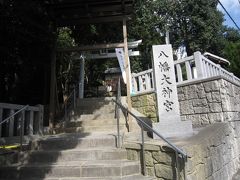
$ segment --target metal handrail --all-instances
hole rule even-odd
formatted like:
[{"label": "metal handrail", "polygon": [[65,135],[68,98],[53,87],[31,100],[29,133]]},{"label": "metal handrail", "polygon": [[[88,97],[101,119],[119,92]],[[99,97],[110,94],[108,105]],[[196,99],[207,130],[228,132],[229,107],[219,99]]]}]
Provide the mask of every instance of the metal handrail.
[{"label": "metal handrail", "polygon": [[176,146],[168,140],[161,135],[161,134],[156,131],[140,118],[123,106],[121,102],[121,89],[120,80],[119,78],[117,87],[118,87],[116,98],[116,100],[112,99],[113,103],[114,101],[116,105],[115,114],[116,119],[117,117],[117,147],[120,148],[120,140],[119,121],[120,117],[119,114],[119,110],[120,108],[127,113],[128,113],[133,117],[134,117],[139,124],[140,124],[141,128],[142,145],[141,146],[141,159],[139,160],[142,160],[142,171],[143,175],[146,175],[146,170],[145,155],[145,151],[144,142],[145,144],[144,137],[144,128],[151,132],[155,134],[159,137],[171,147],[172,147],[175,152],[176,162],[176,179],[180,179],[179,162],[178,164],[179,158],[179,154],[181,154],[184,164],[183,168],[184,174],[183,172],[184,178],[185,179],[186,179],[185,164],[189,156],[182,150]]},{"label": "metal handrail", "polygon": [[162,135],[152,128],[145,122],[141,119],[135,115],[120,103],[113,99],[111,100],[117,104],[117,105],[121,107],[121,109],[122,109],[128,113],[137,120],[140,124],[144,126],[144,128],[145,128],[154,133],[164,141],[176,151],[186,158],[189,156],[182,150],[173,144],[168,140],[162,136]]},{"label": "metal handrail", "polygon": [[[23,145],[23,137],[24,133],[23,124],[25,117],[23,113],[22,116],[20,124],[20,151],[22,151],[23,147],[22,149]],[[5,119],[1,122],[0,121],[0,126],[6,122],[7,122],[12,118],[14,117],[21,112],[22,112],[30,106],[28,105],[25,106],[16,112]]]}]

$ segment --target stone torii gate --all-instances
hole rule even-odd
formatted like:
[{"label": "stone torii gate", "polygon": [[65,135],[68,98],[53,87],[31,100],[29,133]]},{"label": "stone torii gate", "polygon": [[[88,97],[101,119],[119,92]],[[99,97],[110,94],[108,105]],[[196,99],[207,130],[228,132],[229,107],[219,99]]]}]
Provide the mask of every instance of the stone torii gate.
[{"label": "stone torii gate", "polygon": [[[78,55],[77,56],[75,59],[80,61],[80,65],[79,82],[79,93],[78,91],[79,97],[80,99],[84,98],[84,79],[85,73],[84,69],[85,63],[85,58],[93,60],[102,59],[106,59],[117,58],[117,56],[116,52],[109,52],[109,49],[104,49],[104,53],[102,50],[99,50],[99,53],[95,53],[87,54],[87,56],[84,55],[84,52]],[[131,50],[137,48],[142,42],[142,40],[137,40],[139,41],[129,42],[128,43],[128,49],[129,49],[128,53],[129,57],[136,56],[140,56],[140,52],[139,51]],[[130,64],[129,65],[131,68]]]},{"label": "stone torii gate", "polygon": [[[130,90],[130,73],[128,59],[129,55],[128,52],[127,29],[127,20],[130,20],[133,8],[134,0],[93,0],[89,1],[71,0],[63,0],[59,1],[55,0],[49,2],[47,6],[51,9],[55,21],[56,27],[69,27],[82,24],[91,24],[113,22],[119,21],[122,22],[123,36],[123,43],[119,43],[103,44],[93,45],[63,49],[57,49],[55,44],[53,48],[51,59],[51,77],[50,94],[49,117],[49,126],[51,130],[54,125],[55,106],[56,96],[55,88],[56,86],[56,53],[60,51],[61,52],[77,52],[93,50],[101,49],[116,48],[124,48],[125,69],[126,73],[127,85],[127,98],[128,108],[130,111],[132,107],[131,103]],[[128,117],[129,125],[131,131],[131,117]]]}]

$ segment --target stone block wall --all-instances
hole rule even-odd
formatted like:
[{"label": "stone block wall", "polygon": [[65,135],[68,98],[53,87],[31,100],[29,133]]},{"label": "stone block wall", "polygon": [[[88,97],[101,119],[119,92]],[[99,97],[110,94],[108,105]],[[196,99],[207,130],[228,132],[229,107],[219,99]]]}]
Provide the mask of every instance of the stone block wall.
[{"label": "stone block wall", "polygon": [[187,84],[182,86],[178,86],[178,94],[180,106],[180,111],[182,119],[187,119],[192,121],[194,127],[207,126],[205,125],[212,124],[218,122],[224,122],[229,121],[229,122],[233,121],[240,120],[240,87],[222,78],[219,77],[214,79],[209,79],[195,83]]},{"label": "stone block wall", "polygon": [[[179,146],[190,156],[187,161],[185,168],[186,176],[188,180],[231,180],[233,176],[237,171],[240,167],[239,156],[240,158],[240,122],[233,122],[229,123],[217,123],[204,128],[196,135],[188,139],[178,142],[174,142]],[[151,141],[151,143],[145,143],[145,159],[146,165],[147,175],[155,176],[159,180],[170,180],[176,179],[175,159],[175,155],[172,149],[158,141]],[[141,145],[136,143],[128,143],[123,146],[127,149],[128,159],[133,160],[140,160]],[[180,176],[183,180],[183,161],[180,161]]]},{"label": "stone block wall", "polygon": [[132,106],[141,113],[145,115],[154,122],[157,122],[157,116],[156,112],[157,110],[156,103],[156,99],[155,94],[151,93],[149,94],[145,94],[131,97],[132,101]]},{"label": "stone block wall", "polygon": [[188,180],[194,180],[198,179],[209,180],[231,180],[233,176],[237,171],[240,167],[239,161],[240,153],[240,122],[235,122],[231,123],[218,123],[211,125],[207,127],[189,141],[189,144],[187,144],[183,147],[190,157],[186,165],[186,168]]},{"label": "stone block wall", "polygon": [[[178,86],[178,95],[180,106],[180,110],[181,116],[183,120],[191,120],[193,124],[193,127],[200,127],[204,126],[218,122],[230,122],[240,120],[240,87],[220,77],[217,77],[189,83],[184,85]],[[157,122],[157,117],[156,98],[154,93],[150,94],[139,95],[132,97],[132,103],[133,107],[143,114],[150,118],[153,122]]]},{"label": "stone block wall", "polygon": [[[176,179],[176,173],[175,164],[176,164],[174,151],[172,149],[165,145],[159,145],[158,143],[154,144],[154,143],[150,144],[146,143],[145,146],[145,155],[146,171],[146,175],[156,177],[159,179],[164,180],[171,180]],[[141,145],[136,143],[128,143],[130,144],[125,144],[124,146],[127,150],[127,158],[130,160],[137,160],[141,161]]]}]

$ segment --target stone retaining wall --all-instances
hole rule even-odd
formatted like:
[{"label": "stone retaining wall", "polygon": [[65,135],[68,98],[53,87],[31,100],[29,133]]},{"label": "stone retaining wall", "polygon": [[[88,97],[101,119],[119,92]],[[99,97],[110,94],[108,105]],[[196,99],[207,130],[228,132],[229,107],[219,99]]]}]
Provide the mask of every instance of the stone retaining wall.
[{"label": "stone retaining wall", "polygon": [[[221,77],[216,77],[214,78],[207,79],[200,81],[194,82],[179,86],[178,87],[178,95],[180,106],[180,110],[181,116],[183,120],[191,120],[194,127],[200,127],[204,126],[218,122],[229,122],[233,121],[240,120],[240,87],[236,85],[229,82]],[[156,101],[155,94],[146,94],[132,97],[132,103],[133,107],[150,118],[153,122],[157,122],[156,107]]]},{"label": "stone retaining wall", "polygon": [[182,117],[186,119],[191,120],[194,127],[204,126],[218,122],[233,121],[240,120],[240,87],[229,82],[219,77],[219,78],[205,80],[197,83],[180,86],[178,88],[178,94],[180,105],[180,112]]},{"label": "stone retaining wall", "polygon": [[240,150],[240,122],[235,122],[231,123],[217,123],[208,127],[204,128],[200,133],[191,139],[189,144],[184,147],[190,157],[186,167],[189,180],[201,179],[212,180],[231,180],[234,174],[236,173],[240,166],[239,164]]},{"label": "stone retaining wall", "polygon": [[[229,123],[217,123],[204,128],[196,135],[188,139],[177,141],[174,143],[176,144],[184,149],[190,157],[186,164],[186,174],[188,180],[230,180],[240,167],[239,163],[240,151],[240,122],[233,122]],[[165,145],[161,145],[160,141],[155,141],[150,143],[152,144],[146,143],[146,148],[145,156],[147,168],[147,174],[158,177],[158,180],[169,180],[175,179],[176,175],[175,166],[175,155],[171,149]],[[140,154],[140,145],[135,143],[128,144],[124,146],[127,150],[128,154],[128,159],[133,160],[139,160]],[[183,172],[181,172],[181,177],[183,177]]]},{"label": "stone retaining wall", "polygon": [[131,97],[132,101],[132,106],[141,113],[145,115],[154,122],[157,122],[157,117],[156,110],[157,112],[156,99],[155,94],[151,93],[149,93],[147,94],[139,95]]},{"label": "stone retaining wall", "polygon": [[[150,144],[146,143],[145,146],[145,155],[146,171],[146,175],[156,177],[162,180],[171,180],[176,179],[175,158],[175,154],[173,150],[167,146],[157,144]],[[124,146],[127,150],[127,158],[130,160],[137,160],[141,161],[141,145],[137,143],[129,143],[124,145]]]}]

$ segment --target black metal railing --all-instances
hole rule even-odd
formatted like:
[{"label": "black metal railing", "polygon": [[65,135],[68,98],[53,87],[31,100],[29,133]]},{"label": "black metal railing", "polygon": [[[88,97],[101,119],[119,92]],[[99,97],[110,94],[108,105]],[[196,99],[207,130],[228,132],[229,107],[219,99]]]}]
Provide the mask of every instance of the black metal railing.
[{"label": "black metal railing", "polygon": [[116,115],[117,123],[117,147],[119,148],[121,147],[119,126],[120,114],[120,108],[124,113],[129,114],[136,119],[141,128],[141,141],[142,139],[141,149],[142,169],[143,176],[144,175],[146,175],[145,152],[144,154],[145,150],[144,143],[145,143],[144,136],[144,130],[153,133],[163,140],[165,142],[175,151],[176,165],[176,179],[180,179],[180,175],[179,158],[179,154],[180,156],[180,157],[183,161],[183,173],[184,179],[186,179],[185,166],[188,156],[185,152],[172,143],[158,132],[151,127],[144,121],[140,118],[138,117],[121,104],[121,94],[120,79],[118,82],[118,89],[117,93],[116,100],[113,99],[113,103],[114,101],[116,105],[115,113],[116,111],[115,117]]},{"label": "black metal railing", "polygon": [[19,137],[20,151],[22,151],[23,147],[23,143],[24,129],[24,125],[25,117],[24,110],[28,110],[26,109],[30,106],[28,105],[25,106],[8,117],[2,121],[0,123],[0,128],[4,123],[8,123],[9,121],[10,120],[20,113],[21,113],[21,118],[19,119],[20,121],[19,120],[20,127],[19,125],[20,130],[19,133],[20,131]]}]

